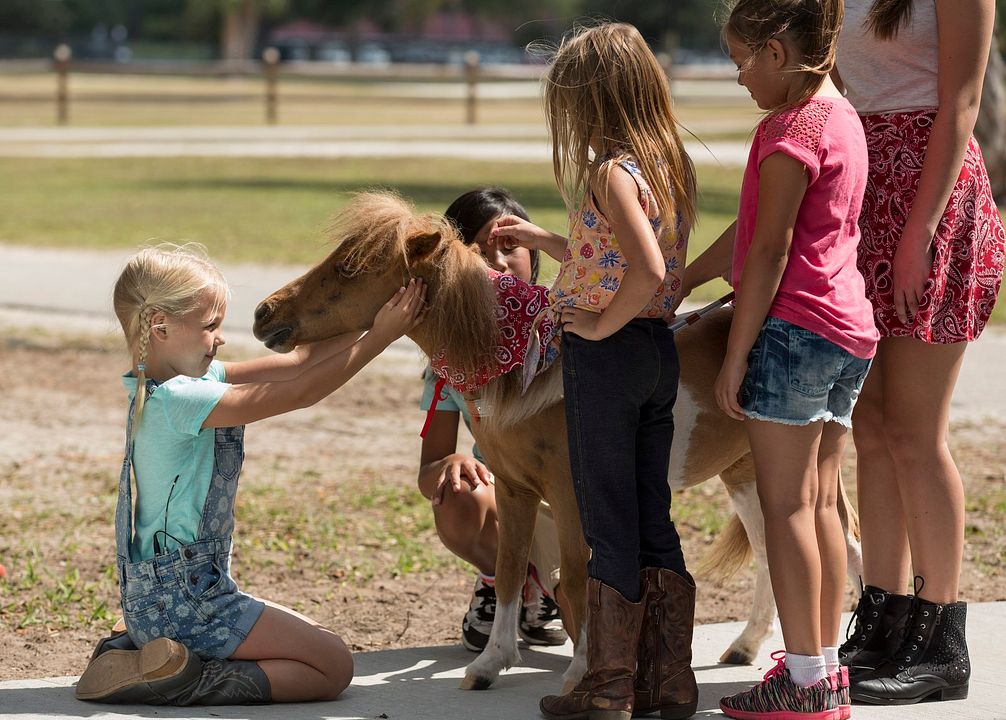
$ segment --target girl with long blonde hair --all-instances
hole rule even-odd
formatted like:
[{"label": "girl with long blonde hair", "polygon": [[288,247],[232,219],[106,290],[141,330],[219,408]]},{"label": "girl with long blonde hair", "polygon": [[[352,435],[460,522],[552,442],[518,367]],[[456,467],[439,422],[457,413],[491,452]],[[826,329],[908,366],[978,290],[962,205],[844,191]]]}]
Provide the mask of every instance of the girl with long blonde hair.
[{"label": "girl with long blonde hair", "polygon": [[592,551],[588,569],[587,670],[579,684],[567,695],[543,697],[540,710],[548,718],[598,718],[628,720],[632,714],[659,711],[664,718],[686,718],[696,711],[697,688],[690,664],[695,585],[686,569],[678,535],[669,514],[671,498],[667,477],[679,367],[673,336],[666,326],[680,300],[681,275],[689,231],[695,220],[693,167],[678,136],[666,76],[637,29],[621,23],[575,30],[559,47],[545,79],[545,105],[556,180],[571,212],[570,237],[558,236],[512,215],[499,220],[490,235],[499,243],[544,250],[562,264],[547,308],[560,332],[571,469],[585,537]]}]

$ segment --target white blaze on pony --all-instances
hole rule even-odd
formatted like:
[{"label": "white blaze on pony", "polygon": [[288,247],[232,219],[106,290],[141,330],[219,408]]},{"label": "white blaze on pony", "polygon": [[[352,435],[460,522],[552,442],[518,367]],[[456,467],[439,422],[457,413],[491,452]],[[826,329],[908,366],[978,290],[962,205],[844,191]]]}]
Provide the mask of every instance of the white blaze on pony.
[{"label": "white blaze on pony", "polygon": [[[336,220],[331,235],[337,246],[325,260],[262,302],[256,311],[255,335],[272,349],[283,352],[299,344],[370,327],[378,310],[408,277],[421,277],[427,282],[430,310],[425,320],[408,334],[429,357],[443,351],[452,367],[471,372],[492,359],[497,335],[495,296],[478,248],[463,245],[452,226],[437,214],[420,215],[402,199],[389,193],[360,193]],[[487,648],[467,669],[463,689],[487,689],[503,670],[521,661],[516,642],[520,595],[540,498],[549,503],[555,518],[561,559],[561,586],[568,600],[567,628],[578,650],[564,678],[568,688],[583,672],[587,548],[583,539],[568,460],[560,364],[540,374],[522,395],[520,370],[500,376],[482,389],[480,398],[493,409],[490,415],[473,424],[472,433],[495,476],[499,518],[499,546],[496,572],[497,612]],[[743,425],[718,410],[711,391],[724,354],[732,312],[724,309],[675,334],[682,372],[675,412],[675,432],[668,481],[673,490],[692,486],[718,475],[723,480],[738,514],[717,541],[705,565],[721,572],[742,566],[748,558],[748,537],[758,565],[755,599],[746,629],[721,656],[722,662],[750,663],[770,631],[776,613],[765,561],[764,529]],[[858,576],[857,519],[843,492],[840,498],[850,547],[850,569]]]}]

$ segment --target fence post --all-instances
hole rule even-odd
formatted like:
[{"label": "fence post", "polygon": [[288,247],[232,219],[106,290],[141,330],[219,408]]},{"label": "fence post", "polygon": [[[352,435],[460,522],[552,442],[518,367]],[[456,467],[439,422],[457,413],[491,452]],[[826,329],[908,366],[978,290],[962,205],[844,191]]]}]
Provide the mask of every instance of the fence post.
[{"label": "fence post", "polygon": [[467,51],[464,56],[465,71],[467,87],[466,108],[466,123],[473,126],[477,121],[477,85],[480,66],[480,54],[476,51]]},{"label": "fence post", "polygon": [[274,47],[267,47],[263,52],[263,70],[265,78],[265,101],[266,123],[272,125],[276,124],[278,115],[277,108],[278,98],[277,87],[280,52]]},{"label": "fence post", "polygon": [[68,77],[70,61],[72,56],[72,49],[66,44],[60,44],[55,49],[53,54],[54,62],[54,68],[57,74],[56,105],[56,119],[58,125],[66,125],[69,119],[68,96]]}]

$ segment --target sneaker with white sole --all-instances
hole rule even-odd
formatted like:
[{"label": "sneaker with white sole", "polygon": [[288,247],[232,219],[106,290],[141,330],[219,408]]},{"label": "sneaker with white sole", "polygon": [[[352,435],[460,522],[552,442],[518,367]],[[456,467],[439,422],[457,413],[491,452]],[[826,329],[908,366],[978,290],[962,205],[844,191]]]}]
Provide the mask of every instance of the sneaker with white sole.
[{"label": "sneaker with white sole", "polygon": [[519,636],[530,645],[554,646],[563,645],[569,638],[563,627],[559,608],[554,599],[544,592],[532,567],[526,580],[523,592],[523,599],[518,630]]},{"label": "sneaker with white sole", "polygon": [[474,652],[481,652],[487,645],[494,621],[497,601],[494,582],[494,578],[478,573],[469,609],[464,616],[462,624],[462,642],[467,649]]}]

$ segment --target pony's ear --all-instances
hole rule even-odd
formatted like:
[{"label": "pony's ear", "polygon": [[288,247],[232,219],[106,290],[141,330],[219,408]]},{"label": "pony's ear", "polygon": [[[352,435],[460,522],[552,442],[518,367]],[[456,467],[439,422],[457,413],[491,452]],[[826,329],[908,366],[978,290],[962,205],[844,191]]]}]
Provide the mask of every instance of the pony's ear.
[{"label": "pony's ear", "polygon": [[418,235],[407,240],[407,256],[410,264],[414,263],[423,259],[430,255],[437,247],[440,243],[442,239],[440,232]]}]

